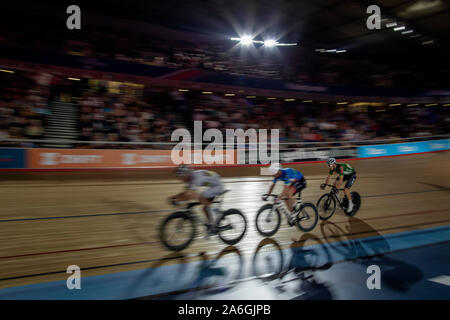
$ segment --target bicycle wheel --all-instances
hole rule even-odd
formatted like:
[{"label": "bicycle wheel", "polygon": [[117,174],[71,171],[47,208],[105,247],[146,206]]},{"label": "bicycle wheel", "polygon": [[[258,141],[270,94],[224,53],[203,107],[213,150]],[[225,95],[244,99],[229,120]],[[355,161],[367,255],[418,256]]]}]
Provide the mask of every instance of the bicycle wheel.
[{"label": "bicycle wheel", "polygon": [[219,220],[217,224],[218,235],[223,242],[230,245],[233,245],[237,243],[244,237],[246,230],[247,226],[247,222],[245,217],[239,210],[235,209],[229,209],[223,213]]},{"label": "bicycle wheel", "polygon": [[274,204],[266,204],[260,208],[256,216],[255,222],[256,228],[260,234],[267,237],[271,236],[275,234],[279,228],[281,223],[281,217],[280,213],[277,208],[273,208]]},{"label": "bicycle wheel", "polygon": [[194,219],[187,214],[183,212],[175,212],[166,218],[163,222],[160,228],[160,239],[164,246],[171,250],[175,251],[179,251],[184,249],[189,246],[195,237],[196,233],[196,227]]},{"label": "bicycle wheel", "polygon": [[318,213],[315,205],[311,203],[307,202],[304,202],[300,207],[300,209],[297,214],[296,219],[297,227],[301,230],[305,232],[308,232],[314,229],[318,221]]},{"label": "bicycle wheel", "polygon": [[330,218],[334,213],[336,209],[336,201],[332,195],[332,194],[328,193],[323,195],[319,198],[319,199],[317,203],[317,207],[320,219],[322,220],[326,220]]},{"label": "bicycle wheel", "polygon": [[349,213],[347,213],[348,216],[352,216],[356,215],[357,211],[360,209],[361,203],[361,198],[358,192],[351,192],[352,201],[354,205],[353,210]]}]

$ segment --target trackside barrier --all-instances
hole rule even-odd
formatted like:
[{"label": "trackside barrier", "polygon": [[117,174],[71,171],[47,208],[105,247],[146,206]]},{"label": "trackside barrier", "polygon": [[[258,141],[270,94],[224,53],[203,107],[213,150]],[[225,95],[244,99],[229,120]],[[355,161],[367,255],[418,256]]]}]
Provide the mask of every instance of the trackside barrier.
[{"label": "trackside barrier", "polygon": [[[28,169],[32,170],[85,169],[102,169],[165,168],[177,166],[171,161],[171,150],[97,149],[52,149],[32,148],[28,149],[14,148],[0,148],[0,170]],[[325,160],[329,157],[334,157],[338,159],[359,158],[368,158],[414,154],[450,150],[450,139],[390,144],[383,144],[353,147],[313,148],[303,148],[280,150],[280,162],[287,163]],[[198,166],[234,166],[237,162],[237,150],[230,152],[226,151],[212,155],[206,163],[204,158]],[[215,155],[225,161],[221,164],[210,164]],[[246,152],[246,163],[252,165]]]},{"label": "trackside barrier", "polygon": [[25,157],[25,149],[15,148],[0,148],[0,169],[21,169],[26,168]]},{"label": "trackside barrier", "polygon": [[405,143],[391,144],[379,145],[363,146],[357,147],[358,158],[368,158],[384,156],[391,156],[422,153],[440,151],[450,150],[450,139],[442,139],[444,140],[425,141]]}]

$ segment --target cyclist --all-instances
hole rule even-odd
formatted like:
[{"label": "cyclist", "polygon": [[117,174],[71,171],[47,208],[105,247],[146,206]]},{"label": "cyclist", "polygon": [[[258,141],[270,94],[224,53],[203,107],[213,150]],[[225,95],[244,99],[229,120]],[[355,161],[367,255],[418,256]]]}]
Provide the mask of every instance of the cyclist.
[{"label": "cyclist", "polygon": [[346,181],[344,192],[348,200],[348,206],[346,212],[349,213],[353,210],[354,205],[352,201],[350,191],[349,191],[353,184],[356,179],[356,171],[348,164],[343,163],[338,165],[335,158],[329,158],[326,163],[329,168],[329,174],[326,179],[325,183],[321,185],[321,189],[324,189],[326,184],[328,184],[331,177],[333,173],[337,173],[338,177],[333,185],[337,188],[340,189],[344,181]]},{"label": "cyclist", "polygon": [[[202,205],[208,224],[208,237],[216,232],[215,218],[210,206],[215,197],[223,194],[224,188],[220,176],[214,172],[206,170],[193,170],[189,167],[185,165],[181,165],[177,167],[175,174],[185,183],[187,190],[173,196],[169,197],[169,201],[178,201],[197,200]],[[197,189],[200,187],[208,187],[206,190],[200,193]]]},{"label": "cyclist", "polygon": [[[275,163],[270,166],[268,170],[270,174],[274,176],[273,182],[269,190],[268,194],[271,194],[276,184],[279,180],[284,181],[285,185],[283,190],[280,196],[281,199],[286,199],[285,202],[290,212],[293,212],[295,203],[296,201],[294,197],[297,193],[301,194],[301,191],[306,188],[306,181],[302,173],[295,169],[291,168],[287,168],[283,169],[281,165],[277,163]],[[268,196],[263,196],[263,200],[266,201]]]}]

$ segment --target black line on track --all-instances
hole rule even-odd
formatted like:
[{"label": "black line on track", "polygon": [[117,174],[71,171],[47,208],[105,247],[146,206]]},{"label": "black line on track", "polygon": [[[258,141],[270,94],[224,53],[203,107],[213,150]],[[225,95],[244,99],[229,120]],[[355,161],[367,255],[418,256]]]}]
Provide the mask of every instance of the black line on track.
[{"label": "black line on track", "polygon": [[[128,183],[116,184],[112,183],[98,184],[82,184],[62,185],[65,187],[105,187],[114,186],[118,187],[123,186],[145,186],[149,185],[180,184],[180,182],[176,181],[172,181],[170,182],[166,181],[164,182],[154,182],[132,183]],[[14,187],[14,188],[18,187],[25,188],[57,188],[62,186],[56,185],[16,185],[0,185],[0,188],[9,188]],[[242,181],[235,179],[238,181],[225,181],[226,184],[233,183],[254,182],[269,182],[274,179],[255,179]],[[382,177],[360,177],[358,178],[371,179],[379,179]],[[308,180],[317,181],[315,180],[321,181],[324,179],[322,178],[308,178]],[[227,177],[223,177],[221,178],[227,179]]]},{"label": "black line on track", "polygon": [[172,211],[168,209],[166,210],[153,210],[147,211],[125,212],[112,213],[98,214],[92,214],[80,215],[64,216],[48,217],[32,218],[10,219],[4,220],[0,220],[0,224],[2,222],[16,222],[25,221],[46,220],[74,218],[97,217],[104,216],[127,215],[140,214],[144,214],[155,213]]},{"label": "black line on track", "polygon": [[[152,262],[169,261],[174,259],[187,258],[198,255],[196,254],[192,254],[186,255],[171,256],[160,258],[144,260],[128,262],[106,265],[95,266],[83,268],[79,268],[83,271],[87,270],[91,270],[114,267],[128,265],[147,263]],[[61,271],[56,271],[44,273],[32,274],[12,277],[4,278],[0,278],[0,281],[13,280],[41,276],[63,273],[67,273],[66,269]],[[399,226],[376,230],[374,231],[383,231],[400,228],[409,227],[422,226],[437,223],[450,222],[450,218],[446,220],[434,221],[430,222],[411,225]],[[399,251],[412,249],[441,243],[441,242],[436,243],[428,244],[411,248],[402,249],[391,251],[385,254]],[[352,233],[352,235],[365,234],[371,232],[363,231],[365,232]],[[354,239],[348,239],[343,241],[350,241],[358,239],[358,238]],[[327,238],[324,237],[318,237],[319,240]],[[450,242],[447,240],[442,242],[443,243]],[[130,271],[131,270],[121,271],[122,272]],[[348,260],[343,260],[339,262],[347,261]],[[245,252],[241,252],[243,253],[249,255]],[[381,234],[380,237],[384,237]]]}]

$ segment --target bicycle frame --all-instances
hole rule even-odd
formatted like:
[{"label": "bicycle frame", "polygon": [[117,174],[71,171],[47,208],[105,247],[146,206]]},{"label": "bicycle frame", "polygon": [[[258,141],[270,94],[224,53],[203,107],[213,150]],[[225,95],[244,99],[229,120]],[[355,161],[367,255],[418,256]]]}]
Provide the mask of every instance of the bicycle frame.
[{"label": "bicycle frame", "polygon": [[[275,202],[274,201],[273,206],[270,212],[272,213],[272,210],[277,209],[283,213],[288,220],[293,213],[289,211],[286,207],[281,201],[285,201],[287,199],[280,199],[280,201],[279,202]],[[296,205],[300,204],[302,201],[300,197],[298,195]],[[269,194],[268,196],[272,197],[275,199],[279,196],[274,194]]]},{"label": "bicycle frame", "polygon": [[[332,190],[330,190],[329,194],[336,200],[339,205],[339,206],[342,210],[344,208],[343,203],[340,199],[339,200],[338,193],[339,191],[343,191],[345,189],[338,189],[333,185],[326,185],[332,187]],[[345,195],[344,196],[345,198]]]},{"label": "bicycle frame", "polygon": [[[195,222],[199,224],[203,225],[208,228],[208,224],[200,218],[198,216],[195,211],[192,210],[193,207],[200,205],[200,203],[198,202],[189,202],[186,207],[178,211],[183,212],[184,212],[188,215],[192,216]],[[212,208],[217,210],[217,214],[220,215],[223,213],[221,208],[222,202],[223,204],[223,199],[226,192],[224,192],[211,202],[211,205],[217,205]]]}]

